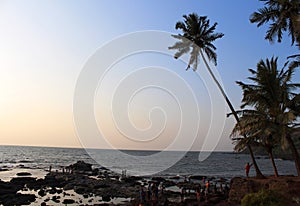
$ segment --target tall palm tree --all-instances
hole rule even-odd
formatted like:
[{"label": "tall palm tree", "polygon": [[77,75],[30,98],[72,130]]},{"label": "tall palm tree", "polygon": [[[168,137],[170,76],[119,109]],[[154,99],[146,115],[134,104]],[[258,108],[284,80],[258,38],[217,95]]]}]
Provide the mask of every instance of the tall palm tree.
[{"label": "tall palm tree", "polygon": [[[235,125],[231,134],[232,138],[236,144],[234,149],[237,151],[243,151],[246,147],[246,143],[264,148],[268,154],[272,164],[274,172],[274,176],[279,177],[277,167],[274,160],[273,152],[273,148],[278,145],[280,139],[276,137],[278,127],[268,116],[264,111],[258,111],[257,108],[252,109],[245,109],[237,112],[240,116],[240,123]],[[241,138],[239,137],[244,134],[247,134],[247,138]]]},{"label": "tall palm tree", "polygon": [[[216,47],[213,44],[214,41],[225,36],[221,33],[215,33],[217,22],[210,26],[210,22],[207,16],[199,16],[195,13],[191,13],[191,14],[183,16],[184,20],[177,22],[175,28],[181,30],[184,34],[173,35],[173,37],[179,40],[172,46],[168,49],[174,49],[178,51],[174,54],[176,59],[186,53],[190,53],[190,57],[188,65],[187,70],[192,66],[193,70],[196,71],[200,57],[203,59],[205,65],[224,98],[235,118],[238,123],[239,121],[238,116],[233,106],[221,85],[218,81],[211,69],[204,55],[204,53],[207,55],[208,59],[216,65],[217,63]],[[247,144],[251,157],[254,166],[256,171],[256,176],[260,178],[264,177],[257,165],[251,146]]]},{"label": "tall palm tree", "polygon": [[271,60],[267,59],[265,61],[261,60],[257,65],[257,71],[249,69],[253,76],[248,78],[254,83],[250,84],[246,84],[242,82],[236,82],[242,87],[243,91],[242,108],[246,106],[254,107],[257,110],[264,113],[266,118],[270,124],[264,128],[263,124],[261,129],[272,128],[274,129],[270,134],[280,140],[283,148],[286,148],[288,144],[293,154],[298,174],[300,176],[300,160],[298,152],[292,139],[292,135],[299,126],[296,122],[299,115],[299,107],[300,103],[299,98],[299,94],[293,92],[298,88],[300,88],[300,84],[291,83],[293,73],[295,68],[290,67],[285,69],[287,62],[279,71],[277,63],[278,58],[271,57]]},{"label": "tall palm tree", "polygon": [[250,17],[250,23],[257,23],[258,28],[259,27],[268,22],[271,22],[268,30],[266,33],[265,39],[270,40],[268,41],[273,42],[275,37],[277,37],[277,41],[281,43],[283,32],[287,31],[289,36],[291,36],[292,44],[296,41],[300,49],[300,1],[298,0],[261,0],[266,5],[262,8],[258,9],[258,11],[253,13]]}]

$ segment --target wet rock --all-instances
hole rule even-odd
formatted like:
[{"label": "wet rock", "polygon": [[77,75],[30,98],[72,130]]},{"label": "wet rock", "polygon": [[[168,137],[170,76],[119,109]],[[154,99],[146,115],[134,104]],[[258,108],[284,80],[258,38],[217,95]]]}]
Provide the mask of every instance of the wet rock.
[{"label": "wet rock", "polygon": [[36,197],[35,195],[31,194],[22,194],[18,193],[16,194],[12,194],[6,195],[4,198],[2,195],[0,202],[1,204],[6,205],[14,205],[18,206],[23,205],[28,205],[35,201]]},{"label": "wet rock", "polygon": [[209,177],[208,179],[209,181],[213,181],[217,178],[215,177]]},{"label": "wet rock", "polygon": [[34,161],[26,160],[23,160],[19,161],[19,163],[32,163]]},{"label": "wet rock", "polygon": [[7,182],[0,181],[0,197],[4,195],[10,194],[14,194],[20,189],[22,188],[20,186],[16,187],[13,187],[15,186]]},{"label": "wet rock", "polygon": [[152,177],[152,178],[153,181],[162,182],[166,180],[162,177]]},{"label": "wet rock", "polygon": [[88,171],[92,171],[92,165],[88,163],[86,163],[83,161],[77,161],[76,163],[69,166],[73,172],[76,171],[74,172],[79,171],[83,171],[87,172]]},{"label": "wet rock", "polygon": [[40,191],[39,189],[38,195],[42,197],[44,197],[46,194],[45,190],[41,189]]},{"label": "wet rock", "polygon": [[103,183],[105,184],[98,184],[94,186],[94,189],[104,188],[108,188],[111,186],[108,184]]},{"label": "wet rock", "polygon": [[206,179],[206,176],[196,175],[192,175],[194,176],[190,176],[189,179],[198,180],[202,180],[203,178]]},{"label": "wet rock", "polygon": [[86,188],[84,187],[78,187],[73,190],[78,194],[84,194],[86,192]]},{"label": "wet rock", "polygon": [[43,188],[44,184],[44,180],[42,179],[38,179],[35,181],[27,182],[26,184],[28,189],[33,190],[38,190],[42,188]]},{"label": "wet rock", "polygon": [[59,201],[60,197],[61,196],[53,196],[52,198],[52,202],[53,201],[56,203],[60,203],[60,199]]},{"label": "wet rock", "polygon": [[164,182],[164,186],[167,187],[173,186],[177,184],[176,183],[172,181],[168,180],[167,180]]},{"label": "wet rock", "polygon": [[36,178],[34,177],[15,177],[17,178],[12,178],[10,181],[10,183],[15,184],[26,185],[24,184],[35,182],[36,180]]},{"label": "wet rock", "polygon": [[40,182],[41,185],[54,188],[56,187],[59,188],[63,188],[67,183],[68,185],[68,182],[72,180],[71,178],[69,179],[65,178],[67,177],[61,174],[56,174],[54,173],[52,174],[53,173],[46,175],[44,180],[41,181],[43,182]]},{"label": "wet rock", "polygon": [[127,177],[123,179],[123,181],[128,183],[131,182],[135,182],[143,179],[141,177],[131,176],[129,177]]},{"label": "wet rock", "polygon": [[106,196],[102,196],[102,200],[105,202],[109,202],[111,200],[111,196],[109,195],[104,195]]},{"label": "wet rock", "polygon": [[62,203],[65,204],[72,204],[76,202],[72,199],[64,199]]},{"label": "wet rock", "polygon": [[51,194],[56,194],[57,192],[56,188],[52,188],[49,192]]}]

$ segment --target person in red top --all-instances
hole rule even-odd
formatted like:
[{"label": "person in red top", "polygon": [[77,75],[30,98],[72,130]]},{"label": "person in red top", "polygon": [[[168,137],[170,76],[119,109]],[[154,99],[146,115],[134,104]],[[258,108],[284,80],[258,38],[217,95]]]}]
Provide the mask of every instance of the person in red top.
[{"label": "person in red top", "polygon": [[252,165],[251,163],[250,165],[248,161],[245,167],[246,176],[249,177],[249,172]]}]

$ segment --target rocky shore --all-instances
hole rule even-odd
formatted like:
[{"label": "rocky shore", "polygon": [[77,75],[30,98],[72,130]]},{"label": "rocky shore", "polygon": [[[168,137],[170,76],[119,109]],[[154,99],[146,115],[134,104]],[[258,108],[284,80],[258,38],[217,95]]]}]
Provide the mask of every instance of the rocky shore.
[{"label": "rocky shore", "polygon": [[296,202],[300,199],[300,179],[295,177],[283,178],[270,178],[263,180],[259,180],[252,178],[233,178],[230,183],[226,179],[210,177],[198,176],[181,177],[177,176],[171,177],[145,177],[129,176],[116,174],[105,168],[92,169],[91,165],[80,161],[76,163],[64,168],[60,171],[51,171],[43,178],[38,179],[25,172],[18,173],[16,177],[12,178],[9,182],[0,181],[0,204],[4,205],[110,205],[139,205],[143,202],[143,205],[215,205],[223,206],[230,205],[240,205],[243,197],[247,194],[257,192],[262,189],[274,189],[284,191],[284,195],[290,200],[289,205],[300,205]]}]

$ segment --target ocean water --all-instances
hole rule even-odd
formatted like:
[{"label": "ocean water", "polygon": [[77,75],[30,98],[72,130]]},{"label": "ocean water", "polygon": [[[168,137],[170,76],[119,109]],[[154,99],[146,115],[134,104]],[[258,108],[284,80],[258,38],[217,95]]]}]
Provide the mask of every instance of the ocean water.
[{"label": "ocean water", "polygon": [[[116,172],[121,172],[126,170],[127,174],[140,175],[146,175],[173,176],[178,175],[182,176],[191,175],[199,175],[229,178],[236,176],[245,176],[244,167],[246,162],[250,162],[250,156],[245,154],[237,154],[230,152],[221,152],[203,153],[207,158],[199,162],[199,152],[178,152],[172,151],[163,153],[154,151],[135,151],[95,150],[87,150],[76,148],[60,148],[16,146],[0,146],[0,168],[19,169],[32,169],[47,170],[51,164],[54,170],[59,170],[80,160],[93,164],[95,168],[103,166],[111,169]],[[275,159],[280,175],[296,175],[296,170],[293,161]],[[257,156],[257,162],[264,174],[269,175],[273,174],[271,162],[266,156]],[[256,175],[253,167],[250,171],[250,175]],[[181,160],[177,158],[182,157]]]}]

